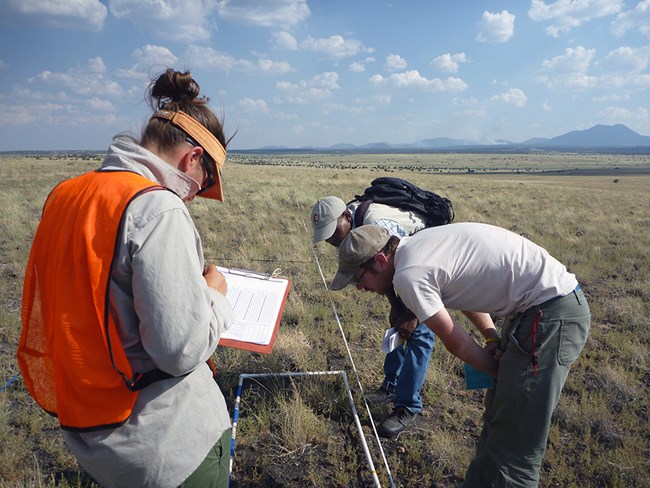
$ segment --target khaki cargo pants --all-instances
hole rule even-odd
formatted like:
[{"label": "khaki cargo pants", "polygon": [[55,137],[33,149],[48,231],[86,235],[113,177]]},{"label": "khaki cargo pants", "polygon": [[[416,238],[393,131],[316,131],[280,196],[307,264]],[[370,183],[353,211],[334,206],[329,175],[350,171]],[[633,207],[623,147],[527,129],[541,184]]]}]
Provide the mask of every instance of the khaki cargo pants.
[{"label": "khaki cargo pants", "polygon": [[505,352],[500,361],[498,377],[495,388],[486,391],[485,402],[484,425],[479,439],[476,454],[468,469],[463,486],[467,488],[506,487],[538,487],[540,467],[545,453],[552,414],[557,405],[572,363],[577,359],[587,339],[591,315],[582,289],[578,288],[564,297],[556,298],[506,319],[503,327],[501,349]]},{"label": "khaki cargo pants", "polygon": [[230,450],[232,431],[231,429],[227,429],[216,444],[215,444],[201,464],[178,488],[225,488],[229,485],[230,469]]}]

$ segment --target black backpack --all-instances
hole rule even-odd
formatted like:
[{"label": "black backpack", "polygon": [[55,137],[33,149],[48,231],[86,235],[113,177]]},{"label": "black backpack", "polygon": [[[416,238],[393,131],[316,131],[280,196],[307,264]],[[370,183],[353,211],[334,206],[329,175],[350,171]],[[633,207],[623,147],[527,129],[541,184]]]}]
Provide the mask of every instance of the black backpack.
[{"label": "black backpack", "polygon": [[375,203],[383,204],[416,213],[425,223],[425,227],[433,227],[450,223],[454,217],[454,213],[451,201],[432,192],[421,188],[405,180],[394,177],[380,177],[373,180],[370,187],[366,188],[362,195],[355,195],[355,201],[362,202],[356,209],[354,217],[356,222],[361,225],[370,204]]}]

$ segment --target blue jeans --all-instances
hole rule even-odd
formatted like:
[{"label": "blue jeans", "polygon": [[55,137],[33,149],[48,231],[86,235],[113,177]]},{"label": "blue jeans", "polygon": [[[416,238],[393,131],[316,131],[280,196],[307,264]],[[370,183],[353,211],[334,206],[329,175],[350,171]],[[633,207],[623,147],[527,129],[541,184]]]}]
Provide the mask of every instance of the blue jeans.
[{"label": "blue jeans", "polygon": [[383,385],[388,391],[395,391],[394,407],[406,407],[411,413],[418,413],[422,411],[422,400],[420,391],[425,379],[435,342],[435,334],[423,323],[419,323],[405,344],[395,349],[386,355],[384,366],[385,379]]}]

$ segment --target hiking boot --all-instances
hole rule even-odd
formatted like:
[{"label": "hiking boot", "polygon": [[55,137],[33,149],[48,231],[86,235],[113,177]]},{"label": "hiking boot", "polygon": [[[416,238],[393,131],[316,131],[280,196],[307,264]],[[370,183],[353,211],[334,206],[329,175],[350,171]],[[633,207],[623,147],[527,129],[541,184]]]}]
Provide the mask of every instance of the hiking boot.
[{"label": "hiking boot", "polygon": [[397,407],[393,409],[392,413],[383,420],[378,427],[377,431],[379,436],[391,438],[396,436],[400,433],[405,430],[407,426],[415,420],[417,413],[413,413],[404,407]]},{"label": "hiking boot", "polygon": [[395,397],[395,391],[390,391],[382,385],[382,386],[378,388],[372,392],[366,395],[366,399],[369,404],[373,404],[377,405],[392,402]]}]

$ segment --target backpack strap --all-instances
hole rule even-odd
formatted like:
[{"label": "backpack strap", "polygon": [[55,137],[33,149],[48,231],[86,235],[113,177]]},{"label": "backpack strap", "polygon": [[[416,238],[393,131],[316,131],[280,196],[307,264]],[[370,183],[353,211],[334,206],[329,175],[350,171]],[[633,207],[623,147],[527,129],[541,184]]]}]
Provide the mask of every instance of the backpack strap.
[{"label": "backpack strap", "polygon": [[363,225],[364,219],[370,205],[373,203],[372,200],[363,200],[360,204],[356,209],[354,215],[354,220],[356,228]]}]

